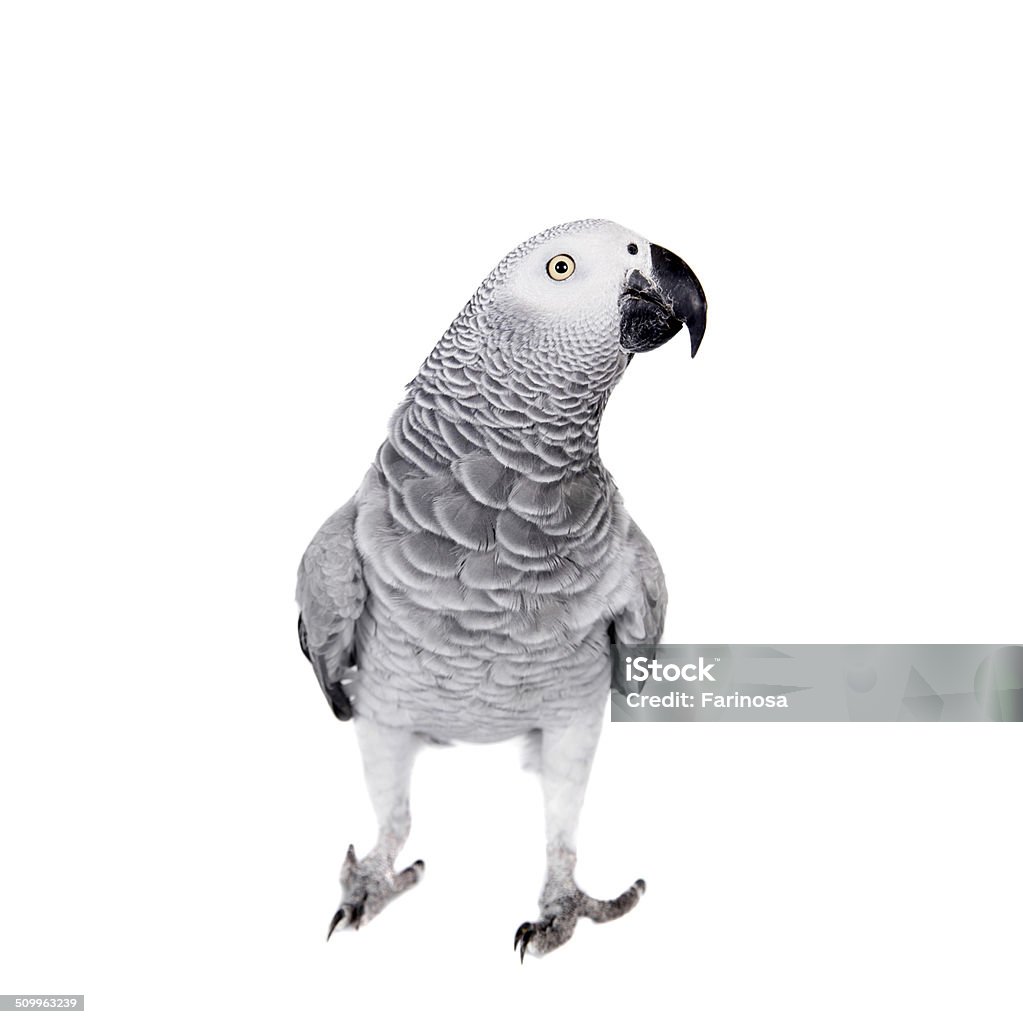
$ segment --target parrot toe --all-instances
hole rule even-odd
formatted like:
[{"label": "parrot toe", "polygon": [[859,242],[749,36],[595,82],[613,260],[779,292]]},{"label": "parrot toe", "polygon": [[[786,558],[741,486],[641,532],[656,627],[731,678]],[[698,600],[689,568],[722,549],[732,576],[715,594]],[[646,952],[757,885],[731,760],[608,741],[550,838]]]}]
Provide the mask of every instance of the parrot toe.
[{"label": "parrot toe", "polygon": [[580,914],[598,923],[614,920],[622,916],[634,907],[646,890],[646,882],[642,879],[638,879],[627,890],[613,900],[597,900],[583,894],[580,910]]}]

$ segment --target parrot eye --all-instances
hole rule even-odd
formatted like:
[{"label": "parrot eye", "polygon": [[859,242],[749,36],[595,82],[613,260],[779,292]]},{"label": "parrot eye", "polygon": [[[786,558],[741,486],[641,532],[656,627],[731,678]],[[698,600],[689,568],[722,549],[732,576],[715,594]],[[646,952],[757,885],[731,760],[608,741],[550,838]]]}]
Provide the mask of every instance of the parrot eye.
[{"label": "parrot eye", "polygon": [[575,260],[569,255],[563,253],[552,258],[547,265],[547,273],[554,281],[561,281],[566,279],[574,273],[575,267]]},{"label": "parrot eye", "polygon": [[638,246],[634,243],[629,243],[627,247],[628,254],[634,255],[638,254]]}]

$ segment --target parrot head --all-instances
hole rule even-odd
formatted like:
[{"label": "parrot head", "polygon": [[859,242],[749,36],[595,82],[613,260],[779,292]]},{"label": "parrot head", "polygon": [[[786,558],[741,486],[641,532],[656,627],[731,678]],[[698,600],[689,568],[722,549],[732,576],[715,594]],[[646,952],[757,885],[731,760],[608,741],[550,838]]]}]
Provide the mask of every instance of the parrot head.
[{"label": "parrot head", "polygon": [[543,432],[548,445],[577,449],[581,460],[595,445],[595,427],[608,396],[635,355],[659,347],[687,327],[693,357],[703,340],[707,304],[701,284],[685,262],[668,250],[619,225],[605,220],[584,220],[556,226],[524,242],[500,261],[445,333],[408,387],[425,403],[434,407],[438,394],[448,411],[466,405],[471,418],[483,402],[493,427]]},{"label": "parrot head", "polygon": [[656,349],[687,326],[693,357],[701,344],[706,322],[706,299],[699,281],[686,263],[672,252],[615,223],[598,219],[568,223],[538,234],[508,254],[483,283],[465,312],[500,347],[543,352],[566,370],[576,355],[590,364],[597,355],[627,363],[632,354]]}]

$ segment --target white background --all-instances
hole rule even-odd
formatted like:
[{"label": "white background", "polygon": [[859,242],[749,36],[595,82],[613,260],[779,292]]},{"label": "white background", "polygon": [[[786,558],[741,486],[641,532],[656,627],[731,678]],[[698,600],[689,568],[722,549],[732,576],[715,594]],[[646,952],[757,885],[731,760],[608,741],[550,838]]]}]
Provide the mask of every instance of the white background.
[{"label": "white background", "polygon": [[510,746],[429,751],[417,767],[409,858],[426,858],[427,878],[363,931],[324,942],[345,845],[366,849],[374,832],[351,730],[332,719],[294,639],[293,571],[312,532],[358,486],[404,384],[481,279],[507,250],[542,227],[578,217],[610,217],[678,252],[698,272],[710,300],[707,336],[695,362],[684,339],[634,362],[606,413],[602,455],[665,564],[673,599],[666,638],[678,642],[1020,642],[1020,60],[1008,4],[759,5],[7,3],[0,14],[2,193],[3,664],[0,715],[0,992],[84,992],[95,1021],[445,1019],[456,1021],[668,1016],[695,1021],[1020,1020],[1020,732],[1016,726],[607,726],[580,834],[580,882],[607,897],[644,874],[649,893],[631,916],[602,928],[584,922],[566,948],[521,968],[511,948],[516,925],[534,915],[544,862],[539,789]]}]

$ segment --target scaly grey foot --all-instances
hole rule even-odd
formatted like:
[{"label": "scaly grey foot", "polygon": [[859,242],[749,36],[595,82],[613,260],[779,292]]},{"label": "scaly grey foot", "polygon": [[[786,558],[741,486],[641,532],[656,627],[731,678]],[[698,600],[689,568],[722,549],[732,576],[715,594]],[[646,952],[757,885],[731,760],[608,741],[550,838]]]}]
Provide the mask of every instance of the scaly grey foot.
[{"label": "scaly grey foot", "polygon": [[578,918],[583,917],[601,923],[617,919],[633,908],[638,902],[646,887],[643,879],[638,879],[630,888],[613,900],[597,900],[587,895],[574,884],[546,888],[540,902],[541,920],[534,922],[525,922],[517,929],[513,946],[520,951],[520,962],[524,961],[526,953],[539,957],[561,946],[573,935]]},{"label": "scaly grey foot", "polygon": [[358,861],[355,855],[354,846],[350,846],[341,870],[342,902],[332,919],[328,933],[328,941],[337,927],[357,929],[378,914],[388,903],[413,886],[422,878],[425,868],[424,862],[420,859],[398,873],[381,857],[368,856],[362,861]]}]

